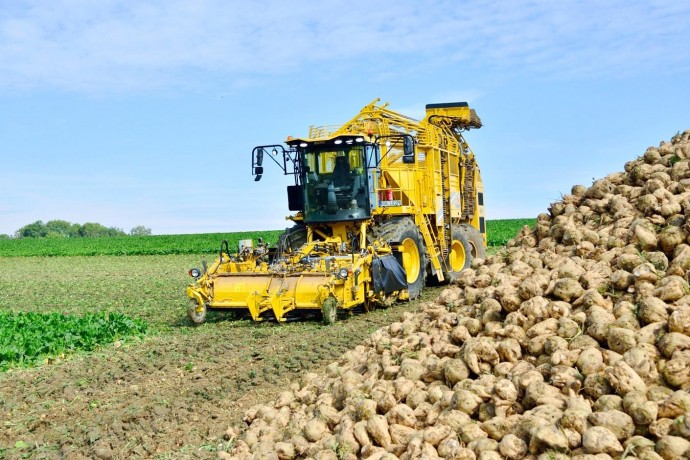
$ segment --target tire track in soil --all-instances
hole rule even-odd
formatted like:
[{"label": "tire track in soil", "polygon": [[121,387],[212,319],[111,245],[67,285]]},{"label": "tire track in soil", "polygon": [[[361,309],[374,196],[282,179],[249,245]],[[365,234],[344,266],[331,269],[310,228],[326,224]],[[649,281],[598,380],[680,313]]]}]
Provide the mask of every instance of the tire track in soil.
[{"label": "tire track in soil", "polygon": [[304,373],[321,369],[348,350],[359,344],[373,331],[397,320],[403,312],[416,310],[420,303],[436,297],[441,288],[427,288],[420,299],[414,302],[397,304],[390,309],[355,315],[328,328],[313,320],[280,325],[219,320],[195,329],[185,327],[124,346],[105,348],[96,353],[80,355],[32,369],[14,370],[0,375],[0,416],[4,424],[0,437],[0,458],[72,459],[91,458],[117,459],[132,458],[213,458],[227,428],[238,422],[249,407],[270,399]]}]

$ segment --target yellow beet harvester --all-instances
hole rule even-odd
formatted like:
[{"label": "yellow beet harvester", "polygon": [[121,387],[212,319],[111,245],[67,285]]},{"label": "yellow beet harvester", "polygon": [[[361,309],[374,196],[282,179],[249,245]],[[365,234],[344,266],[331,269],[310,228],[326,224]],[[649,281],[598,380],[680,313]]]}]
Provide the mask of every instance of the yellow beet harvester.
[{"label": "yellow beet harvester", "polygon": [[475,257],[484,258],[486,240],[483,184],[474,154],[462,135],[462,131],[481,127],[480,119],[467,103],[427,104],[425,117],[419,121],[393,111],[376,99],[341,127],[311,127],[307,138],[287,138],[285,144],[257,146],[252,150],[252,173],[258,182],[264,173],[264,159],[269,158],[287,175],[293,175],[295,183],[287,187],[288,204],[294,226],[281,235],[275,247],[247,240],[241,242],[236,253],[231,254],[227,243],[222,244],[218,259],[208,267],[189,270],[195,281],[186,288],[190,299],[189,316],[196,324],[204,322],[208,309],[249,313],[256,322],[271,317],[279,321],[308,310],[321,311],[325,324],[335,322],[338,312],[360,306],[367,309],[401,300],[417,298],[428,280],[439,283],[452,281]]}]

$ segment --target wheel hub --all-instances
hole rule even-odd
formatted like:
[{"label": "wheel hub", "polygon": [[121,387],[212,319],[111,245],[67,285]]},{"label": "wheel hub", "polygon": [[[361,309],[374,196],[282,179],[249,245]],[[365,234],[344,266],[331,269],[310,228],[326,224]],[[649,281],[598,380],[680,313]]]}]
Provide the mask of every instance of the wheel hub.
[{"label": "wheel hub", "polygon": [[420,272],[420,256],[419,249],[414,241],[410,238],[406,238],[401,244],[402,254],[402,263],[407,275],[407,283],[413,283],[418,279]]},{"label": "wheel hub", "polygon": [[451,271],[460,271],[464,268],[467,256],[462,242],[457,240],[453,240],[449,257]]}]

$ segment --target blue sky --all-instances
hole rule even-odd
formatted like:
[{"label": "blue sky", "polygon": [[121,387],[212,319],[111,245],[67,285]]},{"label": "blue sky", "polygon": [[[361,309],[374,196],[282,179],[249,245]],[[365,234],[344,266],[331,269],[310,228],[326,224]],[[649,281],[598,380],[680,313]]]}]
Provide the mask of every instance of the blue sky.
[{"label": "blue sky", "polygon": [[289,225],[285,187],[291,180],[267,165],[263,181],[254,182],[250,172],[251,149],[256,145],[283,142],[288,135],[306,135],[309,125],[342,124],[377,96],[408,116],[421,117],[426,103],[468,101],[483,119],[484,127],[465,135],[479,159],[485,184],[488,219],[534,217],[576,184],[590,185],[595,178],[617,171],[648,148],[690,127],[690,3],[675,1],[365,1],[144,1],[138,2],[74,0],[30,1],[0,1],[0,233],[10,234],[28,222],[62,219],[80,223],[95,222],[128,230],[138,224],[152,228],[154,234],[215,232],[283,228]]}]

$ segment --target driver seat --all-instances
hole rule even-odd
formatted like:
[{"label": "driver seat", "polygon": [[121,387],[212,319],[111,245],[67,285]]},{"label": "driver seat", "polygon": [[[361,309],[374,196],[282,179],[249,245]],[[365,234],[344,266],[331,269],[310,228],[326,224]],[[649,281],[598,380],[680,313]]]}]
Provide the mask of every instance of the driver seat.
[{"label": "driver seat", "polygon": [[349,163],[347,156],[340,156],[335,158],[335,163],[334,168],[331,176],[334,187],[350,186],[351,178],[351,174],[350,170]]}]

